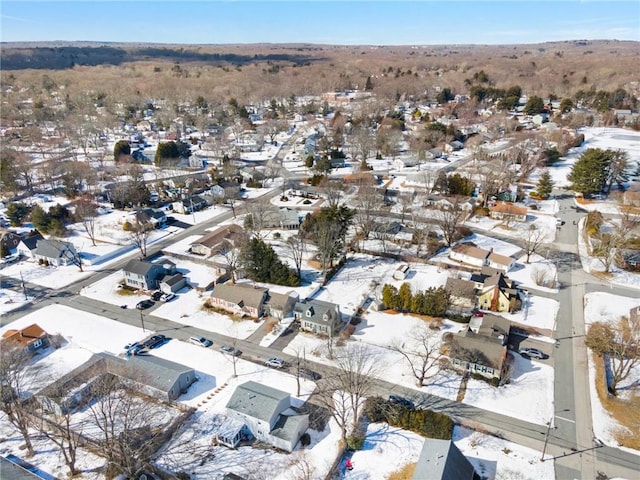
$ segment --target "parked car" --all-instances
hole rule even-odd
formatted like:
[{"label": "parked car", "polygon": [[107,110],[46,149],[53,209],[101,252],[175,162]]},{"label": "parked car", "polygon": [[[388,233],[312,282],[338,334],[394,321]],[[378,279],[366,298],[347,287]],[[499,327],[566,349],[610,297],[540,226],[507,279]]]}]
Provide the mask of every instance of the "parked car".
[{"label": "parked car", "polygon": [[153,335],[153,336],[146,340],[142,345],[147,348],[152,349],[157,347],[163,344],[167,341],[167,337],[163,335]]},{"label": "parked car", "polygon": [[285,363],[283,359],[275,357],[272,357],[265,361],[265,365],[270,367],[277,368],[283,368]]},{"label": "parked car", "polygon": [[161,301],[164,302],[168,302],[176,298],[176,295],[172,293],[164,293],[160,298]]},{"label": "parked car", "polygon": [[164,295],[162,291],[158,290],[152,293],[151,298],[154,301],[159,301],[163,295]]},{"label": "parked car", "polygon": [[242,352],[235,348],[229,345],[225,345],[220,346],[220,350],[224,353],[230,354],[234,356],[240,356]]},{"label": "parked car", "polygon": [[526,347],[527,348],[522,348],[519,350],[519,354],[524,357],[527,358],[531,358],[542,359],[546,358],[546,356],[543,352],[538,349],[534,348]]},{"label": "parked car", "polygon": [[133,342],[125,345],[124,350],[127,351],[131,350],[136,347],[140,346],[141,345],[137,342]]},{"label": "parked car", "polygon": [[140,310],[142,310],[147,309],[151,307],[155,304],[153,301],[149,300],[143,300],[136,304],[136,308]]},{"label": "parked car", "polygon": [[319,380],[322,378],[320,374],[309,369],[305,368],[301,368],[299,371],[300,376],[307,379],[312,380],[314,381]]},{"label": "parked car", "polygon": [[415,408],[415,407],[414,403],[410,400],[406,398],[400,396],[394,395],[389,395],[389,402],[393,403],[397,405],[409,408]]},{"label": "parked car", "polygon": [[189,342],[206,348],[214,344],[212,341],[203,337],[196,336],[192,336],[189,338]]}]

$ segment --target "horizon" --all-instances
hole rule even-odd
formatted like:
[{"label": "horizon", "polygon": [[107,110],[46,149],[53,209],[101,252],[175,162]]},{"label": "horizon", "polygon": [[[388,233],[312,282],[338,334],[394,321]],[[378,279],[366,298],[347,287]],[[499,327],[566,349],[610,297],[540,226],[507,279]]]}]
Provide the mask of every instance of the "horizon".
[{"label": "horizon", "polygon": [[91,2],[85,1],[40,1],[2,1],[0,16],[1,43],[51,42],[132,43],[175,45],[214,45],[299,44],[352,46],[524,45],[585,40],[590,41],[640,41],[640,1],[588,1],[572,0],[559,2],[514,0],[508,1],[405,1],[401,2],[369,1],[205,1],[186,2],[114,1]]}]

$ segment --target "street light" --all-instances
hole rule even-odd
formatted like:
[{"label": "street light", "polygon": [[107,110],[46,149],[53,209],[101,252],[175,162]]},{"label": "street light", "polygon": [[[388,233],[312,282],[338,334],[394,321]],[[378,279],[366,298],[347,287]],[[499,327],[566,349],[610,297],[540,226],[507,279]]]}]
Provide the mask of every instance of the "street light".
[{"label": "street light", "polygon": [[[547,424],[548,427],[545,436],[545,441],[543,447],[543,449],[540,461],[543,462],[545,461],[544,455],[545,456],[547,446],[553,421],[555,417],[555,413],[559,413],[558,412],[554,412],[551,418]],[[569,409],[564,409],[559,411],[560,412],[567,412],[571,410]],[[554,426],[553,429],[554,429],[558,428]]]}]

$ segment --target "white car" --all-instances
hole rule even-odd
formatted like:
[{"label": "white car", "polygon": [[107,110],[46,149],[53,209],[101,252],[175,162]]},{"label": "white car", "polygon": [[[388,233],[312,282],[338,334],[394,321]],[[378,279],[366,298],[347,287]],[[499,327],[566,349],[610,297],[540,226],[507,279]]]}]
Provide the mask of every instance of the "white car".
[{"label": "white car", "polygon": [[160,298],[161,301],[164,302],[168,302],[172,300],[176,297],[176,295],[172,293],[164,293]]},{"label": "white car", "polygon": [[284,366],[284,360],[280,358],[274,357],[272,357],[265,361],[265,365],[270,367],[279,368],[283,368]]},{"label": "white car", "polygon": [[189,342],[206,348],[214,344],[212,341],[203,337],[196,336],[192,336],[189,338]]}]

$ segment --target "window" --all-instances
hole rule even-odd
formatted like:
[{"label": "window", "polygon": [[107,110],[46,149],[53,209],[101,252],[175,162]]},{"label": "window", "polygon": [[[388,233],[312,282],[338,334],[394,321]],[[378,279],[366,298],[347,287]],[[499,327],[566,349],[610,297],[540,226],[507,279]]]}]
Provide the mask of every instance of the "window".
[{"label": "window", "polygon": [[32,343],[33,348],[37,348],[41,347],[43,343],[42,339],[38,339]]}]

